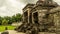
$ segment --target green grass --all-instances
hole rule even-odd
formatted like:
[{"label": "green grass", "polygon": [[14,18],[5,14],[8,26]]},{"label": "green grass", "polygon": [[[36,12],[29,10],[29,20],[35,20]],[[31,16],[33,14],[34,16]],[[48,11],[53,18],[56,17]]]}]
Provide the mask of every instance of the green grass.
[{"label": "green grass", "polygon": [[0,32],[5,31],[5,27],[7,27],[9,31],[10,30],[14,30],[15,26],[0,26]]}]

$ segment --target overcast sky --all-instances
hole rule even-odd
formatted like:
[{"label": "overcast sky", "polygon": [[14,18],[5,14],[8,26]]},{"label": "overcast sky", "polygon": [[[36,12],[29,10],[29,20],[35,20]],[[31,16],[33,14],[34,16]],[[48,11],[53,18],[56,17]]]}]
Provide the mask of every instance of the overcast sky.
[{"label": "overcast sky", "polygon": [[[11,16],[15,14],[20,13],[22,14],[23,12],[22,13],[22,8],[28,3],[36,3],[37,0],[0,0],[0,16]],[[56,2],[59,4],[60,4],[60,0],[53,0]]]}]

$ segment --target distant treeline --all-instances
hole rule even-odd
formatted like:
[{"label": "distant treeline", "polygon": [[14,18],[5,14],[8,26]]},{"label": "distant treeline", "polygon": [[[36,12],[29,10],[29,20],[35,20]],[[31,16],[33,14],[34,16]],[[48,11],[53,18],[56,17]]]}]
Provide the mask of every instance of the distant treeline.
[{"label": "distant treeline", "polygon": [[7,16],[1,17],[0,15],[0,25],[7,25],[11,24],[15,22],[20,22],[22,20],[22,16],[19,12],[18,14],[14,15],[10,17],[11,16]]}]

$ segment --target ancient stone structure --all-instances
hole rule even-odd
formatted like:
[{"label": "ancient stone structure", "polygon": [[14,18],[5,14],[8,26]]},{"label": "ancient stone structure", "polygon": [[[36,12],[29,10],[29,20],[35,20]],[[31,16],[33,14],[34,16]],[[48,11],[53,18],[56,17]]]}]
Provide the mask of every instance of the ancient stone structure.
[{"label": "ancient stone structure", "polygon": [[[33,32],[31,31],[35,30],[35,32],[39,32],[52,31],[53,29],[54,32],[58,30],[60,21],[60,7],[57,3],[52,0],[39,0],[35,3],[37,4],[27,4],[23,9],[23,24],[16,29],[16,30],[21,31],[28,32],[26,31]],[[57,26],[57,24],[58,24],[58,25]],[[52,30],[51,31],[51,29],[52,29]]]}]

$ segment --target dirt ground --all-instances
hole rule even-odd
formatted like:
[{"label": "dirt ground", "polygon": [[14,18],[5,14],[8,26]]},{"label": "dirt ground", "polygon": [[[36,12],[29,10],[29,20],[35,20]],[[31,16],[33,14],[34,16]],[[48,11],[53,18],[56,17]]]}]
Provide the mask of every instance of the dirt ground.
[{"label": "dirt ground", "polygon": [[53,33],[45,32],[39,32],[39,34],[55,34],[57,33]]},{"label": "dirt ground", "polygon": [[[19,32],[12,30],[8,30],[9,34],[24,34],[26,33]],[[0,33],[1,34],[1,31]]]},{"label": "dirt ground", "polygon": [[[8,30],[9,34],[24,34],[26,33],[19,32],[12,30]],[[39,34],[55,34],[57,33],[53,33],[45,32],[39,32]],[[0,33],[1,34],[1,31]]]}]

